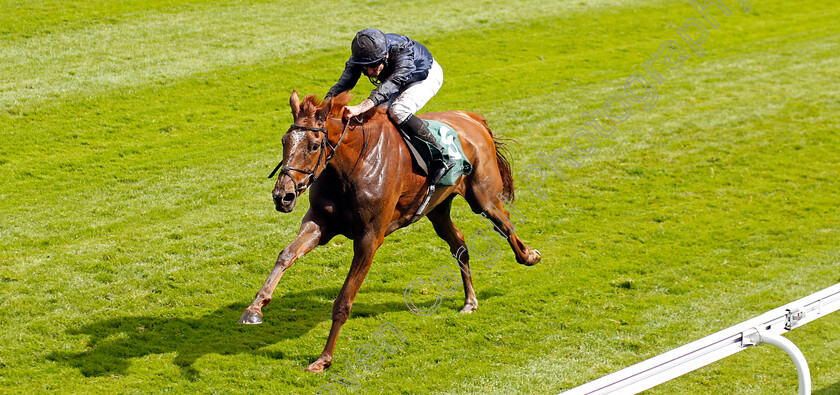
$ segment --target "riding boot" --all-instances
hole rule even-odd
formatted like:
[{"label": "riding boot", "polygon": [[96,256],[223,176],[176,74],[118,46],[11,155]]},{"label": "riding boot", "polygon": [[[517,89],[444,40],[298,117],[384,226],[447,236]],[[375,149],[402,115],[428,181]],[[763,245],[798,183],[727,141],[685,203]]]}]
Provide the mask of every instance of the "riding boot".
[{"label": "riding boot", "polygon": [[421,119],[411,114],[405,121],[398,125],[401,130],[410,135],[416,136],[432,145],[441,153],[440,164],[439,168],[434,171],[430,169],[430,183],[434,186],[447,171],[454,167],[455,163],[449,156],[441,145],[432,135],[428,128],[428,124]]}]

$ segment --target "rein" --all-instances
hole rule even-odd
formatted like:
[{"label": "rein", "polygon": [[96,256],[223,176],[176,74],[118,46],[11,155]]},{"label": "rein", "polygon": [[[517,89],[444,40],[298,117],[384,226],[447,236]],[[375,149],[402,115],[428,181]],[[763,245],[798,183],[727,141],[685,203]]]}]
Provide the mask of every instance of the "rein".
[{"label": "rein", "polygon": [[[288,176],[292,181],[294,185],[296,194],[299,194],[309,189],[312,185],[326,168],[328,163],[332,160],[338,148],[342,142],[349,128],[350,120],[348,120],[344,128],[338,141],[334,145],[329,142],[326,128],[311,127],[292,124],[288,131],[297,130],[303,130],[318,133],[323,133],[324,136],[319,147],[319,156],[311,170],[300,169],[288,166],[284,166],[282,161],[277,165],[268,177],[270,180],[280,169],[280,174]],[[306,184],[302,186],[298,186],[298,184],[292,176],[291,171],[299,172],[307,175]],[[324,157],[323,167],[316,173],[319,164]],[[331,150],[330,154],[325,157],[325,152],[328,145]],[[356,119],[356,121],[360,123],[362,127],[363,134],[365,134],[364,123]],[[368,144],[365,138],[365,146]]]}]

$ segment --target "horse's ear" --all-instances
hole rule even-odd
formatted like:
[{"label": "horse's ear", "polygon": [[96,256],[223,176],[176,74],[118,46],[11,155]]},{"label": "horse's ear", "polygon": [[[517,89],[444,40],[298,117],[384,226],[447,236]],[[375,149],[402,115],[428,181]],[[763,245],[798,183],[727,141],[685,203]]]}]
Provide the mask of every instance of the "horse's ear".
[{"label": "horse's ear", "polygon": [[326,121],[327,117],[329,114],[331,110],[332,102],[333,98],[332,97],[322,103],[321,107],[319,107],[316,113],[316,119],[320,120],[321,121]]},{"label": "horse's ear", "polygon": [[290,104],[292,112],[293,117],[296,121],[300,113],[300,99],[297,91],[293,89],[293,91],[290,98]]}]

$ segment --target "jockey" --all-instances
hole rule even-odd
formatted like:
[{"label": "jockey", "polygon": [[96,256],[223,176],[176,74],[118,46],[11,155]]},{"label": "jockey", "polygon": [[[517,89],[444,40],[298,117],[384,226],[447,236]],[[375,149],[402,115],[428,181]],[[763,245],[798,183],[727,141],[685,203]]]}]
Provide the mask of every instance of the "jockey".
[{"label": "jockey", "polygon": [[339,93],[352,89],[363,73],[376,87],[368,98],[358,105],[345,107],[345,118],[349,118],[363,113],[378,105],[386,105],[388,109],[388,116],[397,127],[406,134],[416,136],[432,145],[440,151],[443,157],[440,167],[436,172],[430,168],[431,184],[435,184],[455,164],[438,141],[432,136],[427,123],[414,115],[419,110],[437,93],[443,82],[443,70],[425,46],[405,36],[394,34],[385,34],[375,28],[367,28],[358,32],[351,44],[351,55],[339,80],[327,93],[325,100]]}]

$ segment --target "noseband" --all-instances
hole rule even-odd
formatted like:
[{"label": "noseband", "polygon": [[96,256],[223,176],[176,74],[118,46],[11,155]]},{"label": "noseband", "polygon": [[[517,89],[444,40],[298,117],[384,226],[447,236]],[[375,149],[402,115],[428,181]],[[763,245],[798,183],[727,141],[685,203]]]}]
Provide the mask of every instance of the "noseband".
[{"label": "noseband", "polygon": [[[331,144],[328,139],[328,133],[326,128],[311,127],[292,124],[288,131],[298,130],[309,131],[317,133],[323,133],[324,136],[319,146],[319,156],[311,170],[300,169],[288,166],[284,166],[282,161],[277,165],[268,177],[270,180],[280,169],[280,174],[288,176],[292,181],[294,185],[296,194],[299,194],[309,189],[314,182],[320,175],[334,156],[337,150],[344,138],[349,127],[350,120],[348,120],[339,139],[335,145]],[[291,174],[291,170],[308,175],[302,182],[306,181],[305,185],[299,186]],[[328,145],[331,150],[330,154],[324,159],[324,164],[320,171],[316,172],[321,159],[325,157],[326,148]],[[362,124],[363,132],[365,126]]]}]

